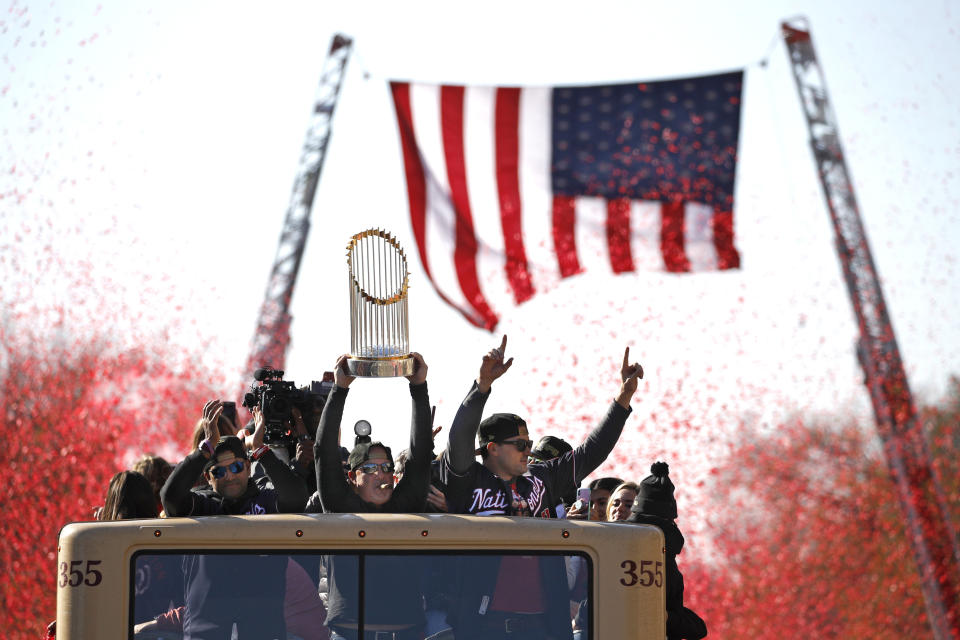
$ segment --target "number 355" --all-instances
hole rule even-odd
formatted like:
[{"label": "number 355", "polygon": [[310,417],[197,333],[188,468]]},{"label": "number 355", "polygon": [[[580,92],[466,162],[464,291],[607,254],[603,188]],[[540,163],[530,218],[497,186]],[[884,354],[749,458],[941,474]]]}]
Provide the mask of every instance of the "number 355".
[{"label": "number 355", "polygon": [[82,584],[89,586],[96,586],[100,584],[102,580],[102,576],[101,572],[93,567],[100,564],[103,561],[95,560],[87,560],[85,573],[80,570],[85,561],[79,560],[69,562],[69,568],[67,562],[60,562],[59,582],[58,580],[59,587],[76,587]]},{"label": "number 355", "polygon": [[637,563],[631,560],[625,560],[620,565],[624,572],[624,577],[619,578],[621,584],[628,587],[636,585],[646,587],[655,586],[659,587],[663,586],[663,563],[659,561],[654,561],[644,560],[640,561],[640,570],[638,576],[637,569]]}]

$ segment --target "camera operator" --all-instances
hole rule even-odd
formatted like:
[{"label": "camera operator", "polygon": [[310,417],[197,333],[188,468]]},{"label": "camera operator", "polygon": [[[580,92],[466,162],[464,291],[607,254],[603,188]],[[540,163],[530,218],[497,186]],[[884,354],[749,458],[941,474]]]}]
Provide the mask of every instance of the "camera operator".
[{"label": "camera operator", "polygon": [[[426,382],[427,366],[420,353],[413,353],[414,373],[408,376],[412,405],[410,454],[403,477],[394,487],[394,464],[390,448],[378,441],[357,442],[349,456],[349,473],[344,476],[338,439],[345,400],[354,377],[348,373],[346,354],[336,360],[335,385],[322,411],[315,450],[316,467],[323,512],[346,513],[415,513],[424,511],[430,479],[430,465],[432,448],[431,413]],[[393,640],[421,640],[424,624],[423,600],[420,585],[421,562],[415,557],[373,556],[365,561],[366,591],[364,602],[364,638],[389,638]],[[359,564],[356,556],[334,555],[327,558],[328,593],[328,622],[332,638],[353,640],[358,637],[359,605],[357,601]],[[406,584],[397,581],[406,579]]]},{"label": "camera operator", "polygon": [[[303,416],[298,408],[291,408],[291,418],[287,423],[291,438],[266,444],[280,461],[289,466],[290,470],[304,482],[308,495],[313,494],[317,488],[314,457],[314,437],[320,409],[315,410],[315,417],[311,420],[312,428],[308,429]],[[241,429],[238,435],[243,438],[248,450],[253,450],[253,434],[255,429],[252,423]],[[266,474],[264,467],[258,460],[251,464],[251,478],[258,483]]]}]

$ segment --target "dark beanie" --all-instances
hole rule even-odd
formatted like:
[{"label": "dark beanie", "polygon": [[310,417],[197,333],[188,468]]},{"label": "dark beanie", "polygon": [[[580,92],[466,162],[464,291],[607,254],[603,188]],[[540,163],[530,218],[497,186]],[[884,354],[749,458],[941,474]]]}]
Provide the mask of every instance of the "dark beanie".
[{"label": "dark beanie", "polygon": [[651,475],[642,480],[639,486],[640,490],[632,510],[634,512],[659,516],[671,520],[677,518],[677,509],[674,497],[674,486],[669,477],[669,468],[667,463],[657,461],[651,467]]}]

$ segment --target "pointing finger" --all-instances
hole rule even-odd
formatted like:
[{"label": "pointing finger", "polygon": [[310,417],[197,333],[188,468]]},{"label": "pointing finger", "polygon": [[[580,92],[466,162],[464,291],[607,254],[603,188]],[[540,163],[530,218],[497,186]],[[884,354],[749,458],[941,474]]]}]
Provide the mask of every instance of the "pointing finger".
[{"label": "pointing finger", "polygon": [[501,353],[505,353],[505,351],[507,344],[507,336],[505,333],[502,338],[501,344],[499,348]]},{"label": "pointing finger", "polygon": [[624,353],[623,360],[623,368],[627,368],[629,365],[629,346],[627,346]]}]

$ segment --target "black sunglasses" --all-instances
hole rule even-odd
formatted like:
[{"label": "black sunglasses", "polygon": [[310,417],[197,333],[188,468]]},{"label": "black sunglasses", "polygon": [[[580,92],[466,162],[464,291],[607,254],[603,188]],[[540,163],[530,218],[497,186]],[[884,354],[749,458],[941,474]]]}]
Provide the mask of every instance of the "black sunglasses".
[{"label": "black sunglasses", "polygon": [[533,447],[533,441],[524,439],[519,440],[507,440],[499,442],[498,444],[505,445],[511,445],[515,447],[519,452],[523,452]]},{"label": "black sunglasses", "polygon": [[393,473],[395,467],[393,462],[385,462],[380,464],[368,462],[359,466],[358,469],[365,474],[375,474],[378,469],[383,471],[383,473],[388,474]]},{"label": "black sunglasses", "polygon": [[244,468],[244,460],[236,460],[227,466],[214,466],[209,470],[214,479],[221,479],[225,477],[228,469],[233,474],[239,474]]}]

